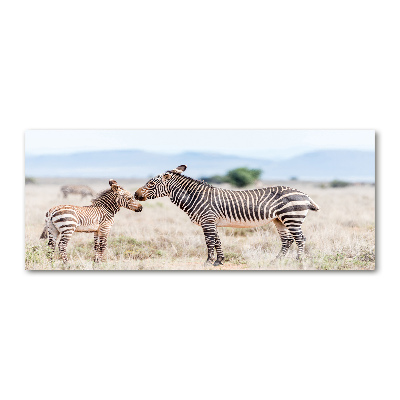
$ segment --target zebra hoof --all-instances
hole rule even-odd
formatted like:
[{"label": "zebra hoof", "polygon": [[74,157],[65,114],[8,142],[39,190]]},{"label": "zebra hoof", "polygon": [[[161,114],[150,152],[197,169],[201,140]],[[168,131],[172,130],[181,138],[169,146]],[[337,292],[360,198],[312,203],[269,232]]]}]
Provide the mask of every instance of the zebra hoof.
[{"label": "zebra hoof", "polygon": [[207,259],[205,263],[204,262],[204,267],[209,267],[214,265],[213,262],[213,260],[211,259]]},{"label": "zebra hoof", "polygon": [[222,263],[223,260],[221,260],[217,259],[214,263],[213,266],[218,266],[223,265],[223,261]]},{"label": "zebra hoof", "polygon": [[274,262],[279,262],[283,261],[284,257],[285,259],[286,254],[281,253],[277,253],[279,254],[271,261]]}]

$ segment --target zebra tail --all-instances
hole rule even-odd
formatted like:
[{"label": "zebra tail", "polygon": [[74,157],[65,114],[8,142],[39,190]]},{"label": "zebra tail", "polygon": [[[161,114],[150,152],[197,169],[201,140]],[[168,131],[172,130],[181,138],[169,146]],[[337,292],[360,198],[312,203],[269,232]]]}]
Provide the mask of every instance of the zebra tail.
[{"label": "zebra tail", "polygon": [[46,212],[45,225],[45,226],[41,234],[40,239],[44,239],[48,238],[48,228],[47,230],[48,222],[49,212]]},{"label": "zebra tail", "polygon": [[313,211],[319,211],[320,209],[318,205],[312,200],[310,199],[309,209]]},{"label": "zebra tail", "polygon": [[40,239],[46,239],[48,236],[47,223],[43,230],[41,234]]}]

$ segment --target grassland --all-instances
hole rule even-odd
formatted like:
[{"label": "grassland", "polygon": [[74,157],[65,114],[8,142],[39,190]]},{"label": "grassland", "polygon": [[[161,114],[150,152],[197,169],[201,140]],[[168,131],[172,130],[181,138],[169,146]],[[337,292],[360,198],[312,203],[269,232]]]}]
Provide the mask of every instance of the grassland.
[{"label": "grassland", "polygon": [[[57,249],[53,264],[47,258],[47,242],[39,239],[44,225],[44,217],[47,210],[54,205],[62,204],[89,205],[90,199],[71,195],[67,200],[63,199],[60,190],[60,185],[74,183],[87,184],[99,191],[107,188],[107,180],[42,179],[25,186],[25,269],[34,270],[205,270],[206,248],[201,228],[191,223],[187,215],[171,203],[167,197],[143,202],[143,212],[136,213],[123,209],[117,214],[109,239],[105,261],[94,265],[93,234],[75,233],[68,246],[69,261],[65,266],[59,258]],[[264,182],[265,186],[285,184],[306,192],[320,207],[320,212],[309,212],[302,229],[307,239],[304,259],[301,263],[295,260],[297,246],[293,246],[283,261],[273,261],[280,248],[280,240],[273,224],[254,229],[218,228],[226,258],[223,267],[207,267],[208,269],[239,270],[369,270],[375,269],[375,187],[367,185],[332,189],[316,183],[296,182]],[[119,180],[122,186],[133,193],[145,181]]]}]

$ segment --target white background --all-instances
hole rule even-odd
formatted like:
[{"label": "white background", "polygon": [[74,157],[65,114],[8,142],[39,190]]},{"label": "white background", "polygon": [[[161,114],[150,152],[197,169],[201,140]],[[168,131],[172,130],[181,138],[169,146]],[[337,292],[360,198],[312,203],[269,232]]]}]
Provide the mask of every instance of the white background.
[{"label": "white background", "polygon": [[[1,64],[1,169],[2,173],[1,220],[1,397],[5,399],[356,399],[398,399],[399,366],[399,274],[397,222],[399,194],[398,184],[399,76],[398,39],[400,35],[397,1],[283,1],[126,1],[100,2],[3,1],[0,12]],[[38,128],[305,128],[377,129],[377,268],[376,272],[221,273],[66,272],[43,273],[24,271],[23,246],[24,130]]]}]

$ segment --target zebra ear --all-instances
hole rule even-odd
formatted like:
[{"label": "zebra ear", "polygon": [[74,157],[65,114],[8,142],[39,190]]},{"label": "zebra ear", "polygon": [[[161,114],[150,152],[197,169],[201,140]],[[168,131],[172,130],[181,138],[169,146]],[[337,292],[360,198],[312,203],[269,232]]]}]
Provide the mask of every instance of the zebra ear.
[{"label": "zebra ear", "polygon": [[109,181],[109,185],[111,186],[114,185],[118,185],[116,181],[114,179],[110,179]]},{"label": "zebra ear", "polygon": [[111,190],[114,192],[118,192],[119,189],[121,189],[117,182],[113,181],[113,183],[111,183],[112,179],[110,181]]},{"label": "zebra ear", "polygon": [[170,179],[172,176],[172,174],[167,172],[166,173],[162,175],[162,179],[163,183],[166,179]]},{"label": "zebra ear", "polygon": [[187,166],[185,165],[181,165],[176,168],[172,170],[172,172],[179,173],[179,174],[183,172],[187,169]]}]

